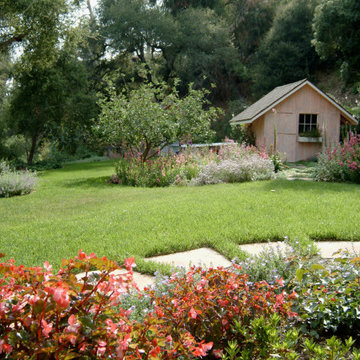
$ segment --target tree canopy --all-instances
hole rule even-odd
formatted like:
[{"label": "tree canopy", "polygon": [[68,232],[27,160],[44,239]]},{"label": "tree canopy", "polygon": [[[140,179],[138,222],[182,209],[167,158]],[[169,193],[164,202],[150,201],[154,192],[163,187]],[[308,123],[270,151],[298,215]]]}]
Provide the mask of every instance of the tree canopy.
[{"label": "tree canopy", "polygon": [[323,0],[316,9],[313,23],[314,35],[313,43],[318,54],[325,59],[334,59],[340,62],[341,70],[344,79],[348,81],[360,76],[360,7],[360,2],[357,0]]},{"label": "tree canopy", "polygon": [[205,140],[211,136],[210,125],[217,115],[217,110],[212,107],[204,111],[203,105],[207,103],[205,98],[206,92],[202,90],[196,90],[189,86],[188,96],[180,98],[175,86],[171,89],[164,83],[155,84],[146,83],[128,93],[122,92],[118,95],[114,89],[110,89],[109,99],[104,97],[100,102],[101,110],[99,121],[96,125],[96,131],[108,145],[120,145],[136,154],[141,152],[141,159],[145,161],[157,154],[159,150],[172,143],[183,138],[195,140]]}]

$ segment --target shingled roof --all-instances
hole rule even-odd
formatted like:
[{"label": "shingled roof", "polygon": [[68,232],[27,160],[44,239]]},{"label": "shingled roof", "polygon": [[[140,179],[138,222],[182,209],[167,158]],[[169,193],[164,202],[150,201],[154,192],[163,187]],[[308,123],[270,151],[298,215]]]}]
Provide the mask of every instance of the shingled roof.
[{"label": "shingled roof", "polygon": [[335,106],[343,113],[345,117],[349,119],[353,124],[357,124],[357,121],[354,116],[347,111],[339,104],[334,100],[327,95],[306,79],[304,79],[299,81],[285,85],[277,87],[253,104],[247,108],[242,112],[234,117],[230,120],[230,124],[234,125],[238,124],[242,124],[251,123],[264,114],[270,110],[279,103],[284,100],[292,94],[307,84],[311,86],[311,87]]}]

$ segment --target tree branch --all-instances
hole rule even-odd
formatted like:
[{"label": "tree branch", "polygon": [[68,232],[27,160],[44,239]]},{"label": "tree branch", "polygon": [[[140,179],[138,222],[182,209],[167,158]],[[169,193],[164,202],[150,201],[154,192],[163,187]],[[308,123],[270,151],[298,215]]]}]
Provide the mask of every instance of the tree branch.
[{"label": "tree branch", "polygon": [[23,41],[27,34],[18,34],[20,35],[15,35],[7,40],[2,42],[0,42],[0,51],[3,50],[9,46],[13,43],[15,42],[19,42]]}]

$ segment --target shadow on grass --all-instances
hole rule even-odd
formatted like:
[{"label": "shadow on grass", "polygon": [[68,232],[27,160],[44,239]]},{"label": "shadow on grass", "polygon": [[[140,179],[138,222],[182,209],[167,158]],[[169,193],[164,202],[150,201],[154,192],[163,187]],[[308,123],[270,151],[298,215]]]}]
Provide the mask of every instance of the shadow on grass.
[{"label": "shadow on grass", "polygon": [[352,192],[353,193],[360,190],[360,188],[357,184],[349,183],[338,183],[322,182],[310,181],[298,179],[294,180],[281,179],[277,179],[272,181],[264,183],[264,190],[280,190],[303,191],[315,191],[319,193],[339,192],[348,193]]},{"label": "shadow on grass", "polygon": [[58,170],[60,172],[66,172],[83,171],[90,170],[92,171],[96,169],[108,168],[114,165],[115,161],[111,160],[106,160],[108,161],[103,161],[87,163],[76,163],[64,164],[64,167]]},{"label": "shadow on grass", "polygon": [[122,185],[108,183],[109,179],[109,176],[104,176],[100,177],[84,178],[79,178],[62,182],[61,185],[62,187],[71,188],[110,188],[116,186],[120,186]]}]

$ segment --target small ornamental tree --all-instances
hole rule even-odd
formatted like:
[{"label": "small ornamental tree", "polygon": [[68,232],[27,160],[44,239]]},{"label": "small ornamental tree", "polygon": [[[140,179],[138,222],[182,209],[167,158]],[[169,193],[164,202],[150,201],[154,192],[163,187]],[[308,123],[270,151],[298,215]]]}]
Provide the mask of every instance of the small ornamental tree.
[{"label": "small ornamental tree", "polygon": [[110,145],[122,145],[126,150],[140,155],[143,162],[157,155],[161,149],[174,142],[185,138],[200,141],[208,139],[211,135],[210,124],[217,117],[218,109],[211,107],[205,110],[203,106],[208,104],[206,98],[207,90],[194,90],[190,85],[187,97],[180,98],[176,89],[176,85],[171,89],[164,83],[155,84],[151,83],[144,84],[139,88],[128,93],[117,94],[114,89],[109,89],[109,98],[102,98],[99,103],[101,107],[101,112],[98,123],[96,125],[96,130],[106,143]]}]

